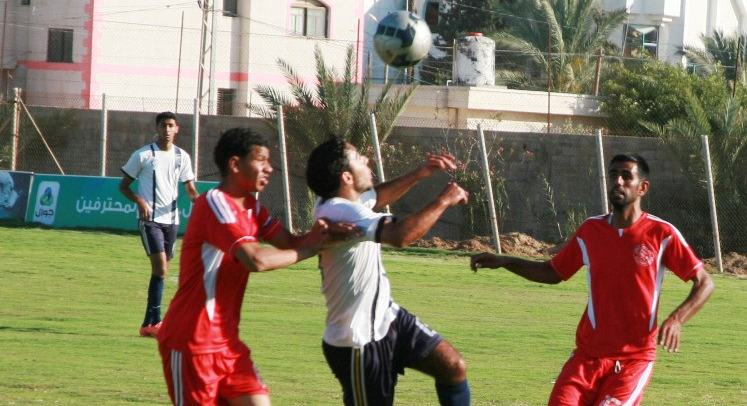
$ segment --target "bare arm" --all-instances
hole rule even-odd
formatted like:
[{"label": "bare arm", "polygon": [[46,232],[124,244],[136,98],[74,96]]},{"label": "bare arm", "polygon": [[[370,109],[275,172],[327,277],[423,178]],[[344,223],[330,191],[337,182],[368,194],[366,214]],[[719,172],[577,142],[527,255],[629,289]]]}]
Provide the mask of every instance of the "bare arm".
[{"label": "bare arm", "polygon": [[198,191],[196,190],[195,183],[194,181],[189,181],[184,184],[187,195],[190,201],[194,201],[199,195]]},{"label": "bare arm", "polygon": [[679,347],[680,341],[681,326],[699,311],[713,292],[714,286],[713,280],[710,276],[704,269],[700,269],[692,279],[693,286],[688,296],[669,316],[662,324],[659,331],[659,343],[663,348],[669,352],[677,351]]},{"label": "bare arm", "polygon": [[556,284],[562,281],[548,261],[533,261],[520,258],[503,255],[497,255],[489,253],[482,253],[471,256],[470,266],[473,271],[477,271],[478,268],[504,268],[528,280],[535,282],[549,284]]},{"label": "bare arm", "polygon": [[438,197],[418,212],[411,215],[397,222],[388,222],[384,224],[380,237],[380,242],[396,247],[403,247],[408,245],[420,238],[435,224],[446,209],[453,206],[468,202],[468,196],[467,192],[455,183],[450,182]]},{"label": "bare arm", "polygon": [[456,167],[453,156],[449,155],[440,155],[428,154],[426,162],[421,166],[405,174],[394,179],[375,186],[374,188],[377,194],[377,202],[373,209],[375,211],[380,209],[396,201],[400,198],[414,185],[422,179],[432,176],[436,171],[441,170],[445,171],[450,170],[454,170]]},{"label": "bare arm", "polygon": [[146,200],[134,193],[130,187],[134,180],[128,176],[123,176],[123,177],[119,185],[119,192],[129,200],[136,203],[138,207],[139,217],[142,220],[148,220],[151,214],[150,208]]},{"label": "bare arm", "polygon": [[263,272],[285,267],[313,256],[317,253],[327,237],[327,226],[324,221],[318,220],[309,232],[301,236],[294,236],[284,228],[274,234],[272,239],[267,240],[273,247],[262,246],[255,242],[242,244],[236,251],[236,258],[251,272]]}]

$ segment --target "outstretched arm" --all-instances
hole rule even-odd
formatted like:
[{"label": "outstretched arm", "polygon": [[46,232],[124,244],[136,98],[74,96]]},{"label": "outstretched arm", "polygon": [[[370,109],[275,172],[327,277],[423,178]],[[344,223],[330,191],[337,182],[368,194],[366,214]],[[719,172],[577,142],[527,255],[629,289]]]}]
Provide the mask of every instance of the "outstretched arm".
[{"label": "outstretched arm", "polygon": [[423,165],[405,174],[394,179],[375,186],[377,197],[377,201],[373,209],[375,211],[398,200],[414,185],[421,180],[431,176],[438,170],[447,171],[456,169],[455,158],[450,155],[446,155],[428,154],[426,161]]},{"label": "outstretched arm", "polygon": [[[302,236],[294,236],[289,240],[283,240],[284,237],[277,237],[283,233],[291,235],[287,230],[282,229],[275,233],[268,241],[273,247],[263,246],[255,242],[242,244],[236,251],[236,258],[251,272],[262,272],[284,267],[308,258],[316,254],[326,239],[328,232],[328,225],[322,220],[317,220],[311,230]],[[279,248],[275,243],[280,244],[281,240],[285,245]]]},{"label": "outstretched arm", "polygon": [[520,258],[503,255],[497,255],[489,253],[480,253],[472,256],[470,262],[471,269],[476,272],[478,268],[504,268],[528,280],[540,283],[552,284],[556,284],[562,281],[548,261],[533,261]]},{"label": "outstretched arm", "polygon": [[396,247],[403,247],[408,245],[420,238],[435,224],[446,209],[459,204],[467,203],[468,199],[468,193],[454,182],[449,182],[446,187],[438,197],[418,212],[414,213],[399,221],[394,222],[390,221],[382,225],[382,230],[380,236],[380,242]]},{"label": "outstretched arm", "polygon": [[712,279],[705,270],[701,268],[691,280],[693,281],[693,286],[688,296],[669,316],[662,324],[660,328],[658,340],[660,345],[669,352],[678,351],[680,340],[681,326],[699,311],[713,292],[714,286]]}]

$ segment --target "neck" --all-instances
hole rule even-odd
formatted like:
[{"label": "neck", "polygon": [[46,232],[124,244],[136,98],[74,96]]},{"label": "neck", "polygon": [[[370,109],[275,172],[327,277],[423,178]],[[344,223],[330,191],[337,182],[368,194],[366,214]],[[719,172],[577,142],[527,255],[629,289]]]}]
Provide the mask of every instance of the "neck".
[{"label": "neck", "polygon": [[633,204],[620,209],[613,208],[612,217],[612,226],[615,228],[627,228],[631,226],[641,217],[643,213],[639,205]]},{"label": "neck", "polygon": [[158,144],[159,149],[166,151],[170,150],[172,148],[173,144],[167,140],[160,140],[156,141],[157,146]]},{"label": "neck", "polygon": [[242,207],[248,194],[253,192],[253,191],[242,188],[233,183],[229,182],[223,179],[218,185],[218,189],[219,189],[226,194],[233,200]]},{"label": "neck", "polygon": [[359,200],[360,196],[361,193],[357,192],[354,188],[350,187],[341,187],[338,191],[338,193],[334,196],[332,197],[338,197],[346,199],[354,202]]}]

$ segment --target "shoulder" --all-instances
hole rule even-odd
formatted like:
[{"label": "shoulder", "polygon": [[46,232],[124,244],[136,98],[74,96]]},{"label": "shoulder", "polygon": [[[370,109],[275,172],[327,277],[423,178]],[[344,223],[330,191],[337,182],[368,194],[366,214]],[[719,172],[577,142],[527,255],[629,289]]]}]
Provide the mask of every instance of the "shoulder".
[{"label": "shoulder", "polygon": [[596,228],[599,227],[603,227],[609,225],[609,214],[604,214],[600,215],[589,217],[583,221],[579,227],[579,231],[583,230]]},{"label": "shoulder", "polygon": [[236,223],[237,221],[236,213],[230,201],[223,192],[216,188],[214,188],[199,196],[195,204],[195,210],[200,206],[206,206],[218,221],[219,223],[224,224]]},{"label": "shoulder", "polygon": [[672,224],[656,216],[646,213],[646,217],[645,221],[649,224],[650,227],[662,234],[664,238],[672,236],[684,242],[684,238],[678,229]]},{"label": "shoulder", "polygon": [[355,202],[344,198],[334,197],[323,202],[317,205],[315,212],[317,218],[324,217],[333,221],[352,221],[358,218],[363,214],[371,210],[359,202]]}]

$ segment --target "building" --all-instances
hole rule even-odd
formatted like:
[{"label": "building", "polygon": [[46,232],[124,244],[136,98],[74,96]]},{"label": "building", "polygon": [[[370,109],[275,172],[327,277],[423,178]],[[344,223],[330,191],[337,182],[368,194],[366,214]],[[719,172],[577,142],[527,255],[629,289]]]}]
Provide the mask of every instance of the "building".
[{"label": "building", "polygon": [[290,0],[286,1],[212,0],[189,1],[159,0],[10,0],[3,3],[4,15],[1,44],[2,85],[7,99],[13,87],[23,88],[27,102],[34,104],[84,108],[99,108],[104,94],[108,109],[193,112],[196,99],[201,101],[201,112],[209,114],[246,114],[248,104],[260,101],[255,89],[257,85],[284,86],[286,81],[277,63],[278,59],[286,61],[303,79],[314,80],[314,49],[319,46],[327,64],[342,67],[348,46],[354,47],[357,62],[362,62],[362,47],[364,2],[341,0]]},{"label": "building", "polygon": [[721,30],[727,37],[738,33],[747,34],[747,0],[602,0],[603,8],[607,10],[626,8],[629,15],[627,23],[613,34],[611,40],[621,48],[625,56],[635,57],[644,51],[660,60],[670,63],[688,63],[677,52],[683,45],[702,46],[699,36],[712,34],[716,30]]}]

